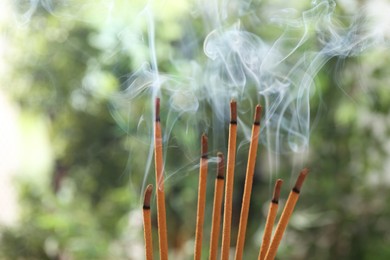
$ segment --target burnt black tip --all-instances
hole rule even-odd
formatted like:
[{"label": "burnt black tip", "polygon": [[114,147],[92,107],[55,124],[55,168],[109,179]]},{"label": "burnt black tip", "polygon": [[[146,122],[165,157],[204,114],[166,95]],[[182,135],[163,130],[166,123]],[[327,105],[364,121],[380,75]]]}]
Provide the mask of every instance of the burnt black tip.
[{"label": "burnt black tip", "polygon": [[295,185],[293,191],[299,194],[304,181],[309,172],[309,170],[310,169],[306,168],[302,170],[299,175]]},{"label": "burnt black tip", "polygon": [[254,125],[260,125],[261,115],[262,111],[262,107],[259,105],[257,105],[255,109],[254,121]]},{"label": "burnt black tip", "polygon": [[146,189],[144,194],[144,198],[143,209],[150,209],[150,203],[153,187],[151,184],[149,184]]},{"label": "burnt black tip", "polygon": [[235,100],[232,100],[230,103],[230,117],[231,121],[236,122],[237,120],[237,104]]},{"label": "burnt black tip", "polygon": [[300,190],[297,188],[295,187],[291,190],[294,192],[298,194],[300,193]]},{"label": "burnt black tip", "polygon": [[156,98],[155,101],[155,121],[158,122],[160,121],[160,98]]}]

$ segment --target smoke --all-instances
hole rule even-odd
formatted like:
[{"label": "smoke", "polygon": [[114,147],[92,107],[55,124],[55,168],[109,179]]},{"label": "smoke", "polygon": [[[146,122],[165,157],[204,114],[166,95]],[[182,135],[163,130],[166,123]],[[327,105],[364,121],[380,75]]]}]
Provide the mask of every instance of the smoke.
[{"label": "smoke", "polygon": [[17,0],[12,4],[14,4],[16,8],[21,15],[17,18],[21,24],[25,24],[25,25],[29,23],[33,15],[40,9],[44,10],[49,13],[53,14],[54,6],[63,2],[64,1],[59,1],[58,0],[56,4],[51,0]]},{"label": "smoke", "polygon": [[[316,86],[316,75],[329,60],[335,57],[341,60],[358,55],[379,45],[388,46],[389,32],[388,4],[383,1],[371,1],[363,6],[340,0],[340,6],[349,6],[350,16],[339,16],[335,0],[317,0],[310,3],[303,2],[238,0],[234,1],[218,0],[179,1],[167,0],[163,1],[135,2],[132,10],[120,1],[88,1],[74,10],[74,14],[65,17],[87,21],[86,16],[78,15],[92,8],[103,15],[87,22],[111,27],[107,35],[96,35],[94,45],[105,50],[113,58],[121,52],[131,53],[133,66],[137,67],[123,85],[123,90],[112,97],[112,114],[126,132],[137,135],[141,143],[149,145],[146,173],[151,169],[154,99],[161,96],[164,130],[165,155],[172,150],[181,150],[188,164],[171,169],[172,174],[183,168],[191,168],[197,155],[198,138],[203,131],[213,137],[212,152],[226,149],[225,128],[228,121],[230,99],[236,99],[239,110],[239,129],[245,139],[240,147],[249,141],[253,109],[258,102],[264,107],[260,142],[268,149],[271,172],[277,170],[279,154],[305,155],[309,151],[312,111],[310,102],[321,95]],[[17,5],[22,14],[21,21],[27,23],[39,8],[56,15],[56,6],[76,5],[73,1],[19,0]],[[126,125],[130,117],[138,118],[137,128]],[[117,51],[118,45],[107,39],[118,38],[123,49]],[[111,29],[122,26],[119,30]]]},{"label": "smoke", "polygon": [[[312,6],[301,10],[279,6],[287,3],[257,3],[250,1],[197,1],[189,13],[195,22],[200,20],[202,25],[201,34],[186,23],[184,37],[173,52],[167,53],[170,57],[169,63],[174,69],[174,74],[166,74],[158,69],[158,54],[159,47],[155,42],[155,32],[159,26],[153,19],[156,10],[149,6],[147,15],[149,35],[148,44],[151,64],[141,67],[142,76],[133,78],[125,91],[126,97],[131,98],[148,89],[151,103],[156,96],[161,96],[171,118],[167,122],[167,132],[164,137],[167,144],[178,119],[186,115],[188,120],[195,120],[199,121],[197,131],[212,131],[213,137],[223,133],[222,125],[226,125],[229,101],[233,99],[237,100],[239,109],[239,126],[248,142],[250,134],[250,121],[255,103],[261,103],[264,107],[264,114],[262,122],[261,141],[267,148],[270,155],[269,164],[274,171],[278,168],[278,156],[285,153],[298,154],[307,154],[309,148],[311,127],[311,114],[310,100],[320,95],[315,85],[316,76],[323,66],[333,57],[340,59],[358,55],[371,48],[386,43],[385,26],[380,27],[372,17],[376,17],[371,6],[365,6],[357,11],[358,15],[338,18],[335,1],[312,1]],[[210,107],[212,115],[209,121],[205,112]],[[215,143],[215,146],[224,147],[222,143]],[[158,12],[166,10],[162,8]]]}]

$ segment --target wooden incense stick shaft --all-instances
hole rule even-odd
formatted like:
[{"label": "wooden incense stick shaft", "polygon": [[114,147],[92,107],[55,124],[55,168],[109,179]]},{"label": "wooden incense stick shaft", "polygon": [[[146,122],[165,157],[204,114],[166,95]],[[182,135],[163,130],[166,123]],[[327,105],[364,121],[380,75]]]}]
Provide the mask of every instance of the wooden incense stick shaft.
[{"label": "wooden incense stick shaft", "polygon": [[201,258],[203,230],[204,218],[205,207],[206,195],[206,185],[208,166],[208,148],[207,139],[206,135],[202,135],[201,146],[200,172],[199,176],[198,195],[197,215],[196,220],[195,246],[194,251],[194,260],[200,260]]},{"label": "wooden incense stick shaft", "polygon": [[264,232],[261,246],[258,259],[260,260],[264,260],[269,247],[272,235],[272,231],[276,217],[278,208],[278,203],[280,194],[281,186],[283,182],[280,178],[276,182],[274,190],[274,194],[272,200],[270,204],[268,213],[266,221],[265,228]]},{"label": "wooden incense stick shaft", "polygon": [[277,250],[287,226],[297,201],[298,200],[301,187],[305,178],[308,173],[308,169],[302,170],[294,187],[290,193],[283,211],[279,221],[274,235],[272,240],[265,258],[267,260],[273,260],[276,256]]},{"label": "wooden incense stick shaft", "polygon": [[225,174],[224,163],[224,158],[222,153],[218,153],[217,176],[215,183],[214,199],[212,217],[212,222],[210,240],[210,247],[209,260],[216,260],[218,253],[218,247],[220,228],[221,215],[222,203],[224,187],[224,178]]},{"label": "wooden incense stick shaft", "polygon": [[249,210],[251,193],[252,189],[254,171],[257,153],[258,143],[260,131],[260,123],[261,113],[262,109],[260,105],[257,105],[256,108],[253,125],[248,158],[246,174],[242,204],[240,218],[238,234],[236,246],[236,250],[235,259],[240,260],[242,259],[244,247],[248,216]]},{"label": "wooden incense stick shaft", "polygon": [[145,256],[146,260],[152,260],[153,258],[153,254],[152,233],[151,215],[150,208],[150,201],[153,188],[153,187],[150,183],[145,190],[143,209],[143,217],[144,231],[145,251]]},{"label": "wooden incense stick shaft", "polygon": [[167,231],[166,218],[165,197],[164,186],[163,165],[162,136],[161,131],[160,116],[159,112],[160,108],[160,101],[157,97],[156,102],[156,115],[154,136],[155,154],[155,162],[156,184],[157,213],[158,229],[159,244],[160,260],[168,260],[168,252]]},{"label": "wooden incense stick shaft", "polygon": [[237,106],[235,100],[230,103],[231,114],[230,118],[229,135],[228,145],[227,166],[226,175],[225,196],[224,213],[223,226],[222,239],[221,256],[222,260],[229,259],[230,244],[231,236],[231,228],[232,206],[232,200],[234,179],[234,175],[236,152],[237,123]]}]

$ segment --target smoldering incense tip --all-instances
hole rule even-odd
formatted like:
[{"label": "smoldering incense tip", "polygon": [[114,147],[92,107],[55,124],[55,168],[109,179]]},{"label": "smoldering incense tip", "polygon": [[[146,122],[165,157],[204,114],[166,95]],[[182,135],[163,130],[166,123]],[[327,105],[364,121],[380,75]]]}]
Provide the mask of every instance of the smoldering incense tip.
[{"label": "smoldering incense tip", "polygon": [[223,153],[219,152],[217,154],[218,158],[217,169],[217,179],[222,179],[222,181],[225,177],[225,172],[224,161],[224,157]]},{"label": "smoldering incense tip", "polygon": [[278,204],[279,199],[281,191],[281,187],[283,183],[283,180],[279,179],[278,179],[275,184],[274,190],[273,194],[272,203]]},{"label": "smoldering incense tip", "polygon": [[153,185],[151,184],[149,184],[146,189],[144,195],[144,200],[143,209],[148,210],[150,209],[150,204],[151,198],[153,187]]},{"label": "smoldering incense tip", "polygon": [[203,159],[207,159],[208,157],[208,139],[206,135],[207,134],[203,134],[201,138],[201,158]]},{"label": "smoldering incense tip", "polygon": [[258,105],[257,105],[255,109],[254,121],[254,125],[260,125],[261,116],[262,110],[262,106]]},{"label": "smoldering incense tip", "polygon": [[294,192],[299,193],[300,193],[301,188],[306,177],[309,172],[309,169],[308,168],[304,168],[300,173],[293,189]]},{"label": "smoldering incense tip", "polygon": [[155,120],[156,122],[160,121],[160,98],[156,98],[155,103]]},{"label": "smoldering incense tip", "polygon": [[237,104],[235,100],[232,100],[230,103],[230,124],[237,124]]}]

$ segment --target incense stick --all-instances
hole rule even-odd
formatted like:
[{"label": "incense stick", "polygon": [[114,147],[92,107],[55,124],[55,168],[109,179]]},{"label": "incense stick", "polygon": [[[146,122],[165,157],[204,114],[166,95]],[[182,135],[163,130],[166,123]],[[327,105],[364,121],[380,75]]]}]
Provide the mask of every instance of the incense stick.
[{"label": "incense stick", "polygon": [[277,250],[282,238],[297,201],[298,200],[300,191],[303,183],[309,171],[308,171],[307,167],[301,171],[299,176],[294,187],[290,193],[283,211],[279,221],[273,238],[265,258],[267,260],[272,260],[276,257]]},{"label": "incense stick", "polygon": [[157,212],[158,226],[159,247],[160,257],[161,260],[168,260],[168,252],[167,231],[166,220],[165,197],[164,187],[163,164],[162,139],[160,119],[160,99],[157,97],[155,105],[155,129],[154,133],[155,151],[155,162],[156,184]]},{"label": "incense stick", "polygon": [[252,134],[250,144],[248,159],[244,189],[242,203],[237,241],[235,259],[240,260],[242,259],[243,251],[244,247],[247,224],[250,202],[253,180],[258,144],[260,129],[260,122],[262,107],[259,105],[257,105],[255,110],[254,121],[252,129]]},{"label": "incense stick", "polygon": [[197,209],[196,228],[195,238],[194,259],[196,260],[200,260],[201,258],[202,240],[203,232],[204,216],[206,196],[206,185],[208,166],[208,141],[206,135],[202,135],[201,142],[201,148],[200,171],[199,177],[198,194],[198,202]]},{"label": "incense stick", "polygon": [[230,242],[231,234],[231,228],[232,206],[232,201],[234,178],[234,174],[236,151],[237,122],[237,103],[233,100],[230,104],[230,118],[229,135],[228,148],[227,163],[226,178],[225,197],[224,212],[223,229],[222,242],[221,255],[221,259],[229,259]]},{"label": "incense stick", "polygon": [[278,208],[278,203],[280,195],[280,192],[283,181],[279,178],[276,182],[274,189],[273,197],[270,204],[268,214],[267,216],[263,238],[259,254],[258,260],[264,260],[265,257],[268,250],[271,239],[272,233],[272,231],[276,217]]},{"label": "incense stick", "polygon": [[151,260],[153,259],[153,255],[152,234],[151,218],[150,207],[150,203],[153,186],[149,184],[146,189],[144,194],[143,213],[144,234],[145,248],[145,254],[146,260]]},{"label": "incense stick", "polygon": [[212,222],[210,240],[210,251],[209,260],[216,260],[218,252],[218,245],[220,229],[221,212],[223,195],[224,183],[225,175],[224,170],[225,172],[224,163],[224,158],[222,153],[218,153],[217,156],[218,156],[217,171],[217,176],[215,182],[214,200],[213,207],[212,218]]}]

